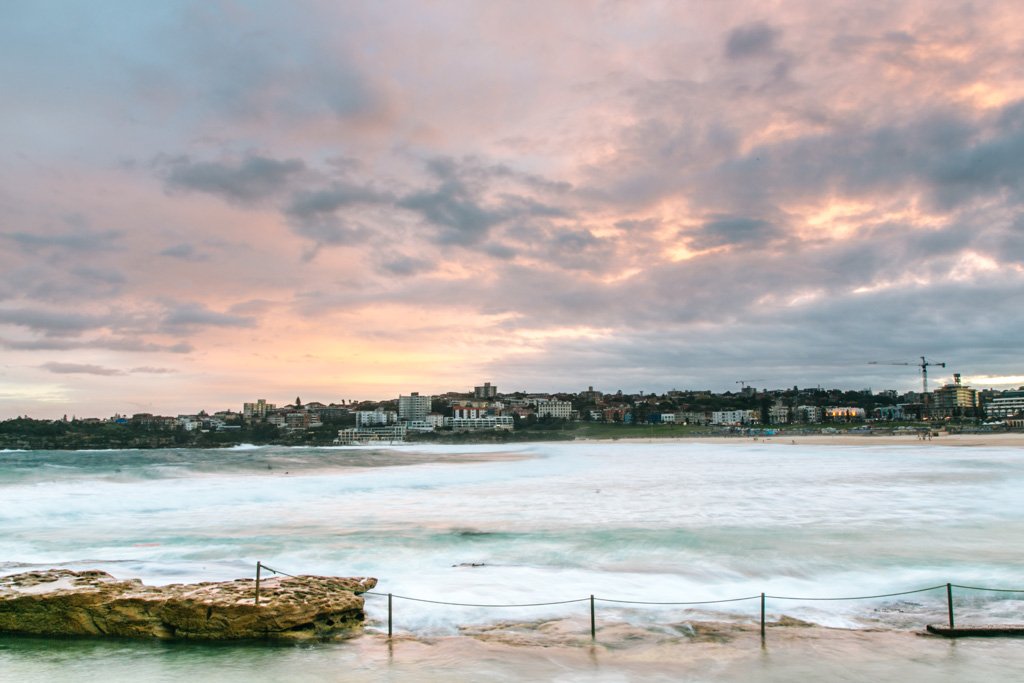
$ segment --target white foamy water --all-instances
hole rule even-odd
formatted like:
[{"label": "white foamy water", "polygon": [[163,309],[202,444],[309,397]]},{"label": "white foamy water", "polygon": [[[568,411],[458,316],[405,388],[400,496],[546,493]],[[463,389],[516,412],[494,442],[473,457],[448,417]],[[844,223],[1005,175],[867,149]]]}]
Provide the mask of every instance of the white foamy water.
[{"label": "white foamy water", "polygon": [[[378,593],[394,593],[395,632],[434,636],[458,633],[459,627],[546,618],[589,619],[589,595],[595,595],[601,625],[628,624],[653,631],[693,620],[754,621],[759,617],[759,599],[702,606],[646,606],[611,601],[688,602],[759,596],[826,598],[877,595],[942,585],[944,589],[892,598],[848,601],[767,600],[770,620],[785,614],[827,626],[916,629],[945,619],[945,584],[1022,589],[1019,544],[1024,528],[1024,466],[1018,450],[995,448],[944,448],[931,445],[824,447],[755,442],[537,444],[509,447],[443,447],[191,450],[0,453],[0,574],[50,567],[95,568],[156,584],[253,576],[257,560],[288,573],[376,576]],[[1024,622],[1024,594],[956,590],[958,622]],[[386,598],[367,596],[368,632],[386,630]],[[449,607],[405,598],[491,605],[585,600],[571,604],[515,608]]]}]

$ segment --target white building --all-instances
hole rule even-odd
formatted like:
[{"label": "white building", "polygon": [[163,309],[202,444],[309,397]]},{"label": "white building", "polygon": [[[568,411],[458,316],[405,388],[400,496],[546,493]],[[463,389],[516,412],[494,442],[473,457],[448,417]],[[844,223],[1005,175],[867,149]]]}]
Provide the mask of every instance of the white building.
[{"label": "white building", "polygon": [[989,419],[1000,419],[1013,416],[1019,413],[1024,413],[1024,392],[1006,392],[1004,395],[993,399],[985,404],[985,410],[986,414]]},{"label": "white building", "polygon": [[754,424],[758,421],[753,410],[732,410],[730,411],[712,411],[711,425],[745,425]]},{"label": "white building", "polygon": [[536,414],[538,418],[549,417],[560,419],[571,419],[572,415],[572,402],[555,400],[536,400]]},{"label": "white building", "polygon": [[787,424],[790,420],[790,409],[786,406],[781,404],[777,404],[769,407],[769,422],[772,424]]},{"label": "white building", "polygon": [[483,417],[487,415],[487,408],[482,406],[470,405],[458,405],[453,407],[453,417],[459,419],[473,419]]},{"label": "white building", "polygon": [[379,408],[372,411],[355,411],[356,427],[382,426],[394,424],[398,421],[398,414],[394,411],[387,411]]},{"label": "white building", "polygon": [[503,430],[512,431],[514,428],[513,416],[502,416],[488,415],[483,417],[471,418],[450,418],[450,425],[454,431]]},{"label": "white building", "polygon": [[363,444],[373,442],[403,443],[407,431],[404,424],[392,424],[385,426],[343,429],[338,431],[338,437],[334,440],[334,444],[340,445]]},{"label": "white building", "polygon": [[202,421],[198,416],[192,415],[179,415],[177,418],[177,424],[182,427],[186,431],[193,431],[202,428]]}]

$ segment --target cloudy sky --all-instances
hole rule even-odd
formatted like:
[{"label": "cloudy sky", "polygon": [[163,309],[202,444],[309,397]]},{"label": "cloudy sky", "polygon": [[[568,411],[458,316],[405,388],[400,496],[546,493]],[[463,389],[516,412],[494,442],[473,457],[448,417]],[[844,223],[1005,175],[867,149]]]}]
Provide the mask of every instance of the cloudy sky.
[{"label": "cloudy sky", "polygon": [[8,0],[0,15],[0,417],[239,409],[244,400],[332,400],[465,390],[488,379],[502,391],[736,389],[740,380],[763,387],[812,386],[909,390],[920,386],[918,369],[870,362],[946,361],[932,375],[940,381],[959,371],[976,387],[1024,385],[1024,8],[1006,1],[781,2],[699,1],[340,2]]}]

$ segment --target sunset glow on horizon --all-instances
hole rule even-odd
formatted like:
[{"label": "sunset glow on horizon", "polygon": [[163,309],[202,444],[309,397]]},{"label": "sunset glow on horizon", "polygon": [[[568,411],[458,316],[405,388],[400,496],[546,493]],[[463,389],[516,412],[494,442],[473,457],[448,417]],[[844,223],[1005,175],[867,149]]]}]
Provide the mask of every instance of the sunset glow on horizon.
[{"label": "sunset glow on horizon", "polygon": [[[1024,78],[1024,6],[994,1],[875,3],[635,2],[182,2],[153,4],[123,1],[10,3],[0,13],[0,80],[7,94],[0,115],[0,418],[239,409],[243,401],[374,399],[464,390],[488,380],[502,391],[733,389],[742,377],[766,378],[759,385],[915,390],[921,381],[912,364],[922,355],[948,364],[929,379],[939,384],[958,372],[981,388],[1024,384]],[[882,360],[911,362],[907,368],[869,364]]]}]

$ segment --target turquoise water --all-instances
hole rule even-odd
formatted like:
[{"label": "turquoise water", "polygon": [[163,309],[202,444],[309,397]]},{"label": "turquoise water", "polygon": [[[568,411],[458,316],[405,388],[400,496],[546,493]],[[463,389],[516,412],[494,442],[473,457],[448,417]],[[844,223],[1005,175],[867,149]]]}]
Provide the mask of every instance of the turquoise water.
[{"label": "turquoise water", "polygon": [[[598,596],[599,623],[612,647],[617,638],[660,652],[664,630],[694,621],[752,624],[759,617],[757,600],[702,606],[637,606],[608,601],[704,601],[750,596],[835,597],[874,595],[952,583],[984,587],[1022,588],[1018,545],[1024,531],[1024,468],[1017,450],[995,448],[791,446],[783,443],[595,443],[486,447],[188,450],[0,453],[0,574],[50,567],[95,568],[156,584],[253,576],[257,560],[288,573],[376,576],[380,593],[474,604],[556,602]],[[0,673],[18,671],[17,680],[49,680],[55,672],[102,666],[112,680],[178,680],[211,663],[221,679],[289,680],[288,667],[304,667],[309,680],[377,680],[434,671],[473,678],[462,657],[490,662],[493,677],[516,676],[529,662],[539,676],[585,676],[579,680],[614,680],[646,666],[625,656],[636,647],[585,653],[572,632],[588,635],[587,603],[506,609],[445,606],[395,599],[395,633],[435,645],[401,644],[398,660],[378,635],[386,630],[386,602],[377,595],[367,597],[368,635],[353,642],[297,648],[0,639]],[[769,620],[788,615],[827,627],[882,630],[902,634],[945,619],[944,590],[887,599],[844,601],[768,600]],[[722,671],[692,672],[730,681],[753,667],[765,677],[793,671],[806,649],[858,652],[856,641],[808,641],[779,636],[767,661],[757,645],[715,649]],[[509,621],[532,625],[551,619],[570,632],[539,660],[533,647],[483,651],[459,630]],[[956,590],[960,623],[1024,622],[1024,595]],[[959,659],[924,651],[919,662],[933,679],[994,647],[1007,662],[1015,662],[1019,646],[1004,644],[954,646]],[[913,648],[950,648],[919,637]],[[615,633],[626,626],[640,630],[627,638]],[[898,663],[904,646],[892,648],[892,663]],[[350,677],[334,678],[340,665]]]}]

